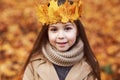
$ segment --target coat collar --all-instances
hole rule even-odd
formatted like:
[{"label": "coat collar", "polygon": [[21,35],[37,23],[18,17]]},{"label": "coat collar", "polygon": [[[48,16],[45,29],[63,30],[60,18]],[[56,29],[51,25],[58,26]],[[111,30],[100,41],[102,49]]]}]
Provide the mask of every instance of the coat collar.
[{"label": "coat collar", "polygon": [[[44,59],[39,56],[38,56],[32,60],[36,60],[32,62],[34,63],[32,64],[36,67],[34,67],[36,72],[37,72],[42,79],[43,80],[59,80],[57,73],[53,65],[53,64],[48,61],[42,60]],[[81,61],[73,66],[66,77],[66,79],[64,80],[83,80],[86,76],[87,78],[87,76],[92,70],[90,66],[86,61],[87,60],[83,59]]]}]

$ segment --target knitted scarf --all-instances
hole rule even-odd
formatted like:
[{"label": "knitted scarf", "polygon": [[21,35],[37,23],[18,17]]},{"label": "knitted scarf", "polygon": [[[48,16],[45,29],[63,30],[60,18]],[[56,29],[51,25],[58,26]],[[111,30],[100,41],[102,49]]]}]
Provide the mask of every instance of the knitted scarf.
[{"label": "knitted scarf", "polygon": [[82,59],[84,55],[84,50],[83,52],[84,46],[83,42],[80,38],[79,40],[70,50],[63,52],[61,52],[57,50],[54,48],[52,48],[54,47],[49,44],[49,41],[46,45],[42,46],[42,50],[44,55],[48,60],[54,64],[61,66],[71,66],[78,62]]}]

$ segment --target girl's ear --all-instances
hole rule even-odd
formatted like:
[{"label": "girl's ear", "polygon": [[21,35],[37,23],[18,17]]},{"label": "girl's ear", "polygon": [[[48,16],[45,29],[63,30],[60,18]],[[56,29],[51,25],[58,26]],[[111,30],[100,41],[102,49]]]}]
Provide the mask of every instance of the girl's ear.
[{"label": "girl's ear", "polygon": [[76,36],[78,39],[79,35],[78,26],[74,23],[76,22],[73,22],[73,25],[76,26],[77,30]]},{"label": "girl's ear", "polygon": [[78,38],[79,37],[79,33],[77,29],[77,33],[76,37]]}]

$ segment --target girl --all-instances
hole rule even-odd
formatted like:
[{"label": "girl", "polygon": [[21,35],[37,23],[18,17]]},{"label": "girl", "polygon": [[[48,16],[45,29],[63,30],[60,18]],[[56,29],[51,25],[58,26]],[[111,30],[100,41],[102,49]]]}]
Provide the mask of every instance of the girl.
[{"label": "girl", "polygon": [[[41,30],[35,43],[32,51],[27,61],[24,74],[23,76],[23,80],[101,80],[100,76],[100,72],[98,62],[95,57],[89,45],[84,29],[82,24],[81,24],[80,20],[77,19],[72,21],[71,19],[67,19],[69,20],[67,22],[59,21],[51,23],[43,22],[47,24],[45,24],[43,25]],[[58,1],[58,4],[65,4],[65,1],[61,0],[62,1]],[[69,1],[71,6],[72,4],[73,6],[73,2]],[[49,6],[50,8],[50,3]]]}]

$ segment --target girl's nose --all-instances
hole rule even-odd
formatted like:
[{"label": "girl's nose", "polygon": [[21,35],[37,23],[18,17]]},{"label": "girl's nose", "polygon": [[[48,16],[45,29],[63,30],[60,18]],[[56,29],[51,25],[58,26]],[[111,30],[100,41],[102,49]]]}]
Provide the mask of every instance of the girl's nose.
[{"label": "girl's nose", "polygon": [[60,31],[57,36],[59,40],[60,39],[64,39],[65,37],[65,36],[64,32]]}]

